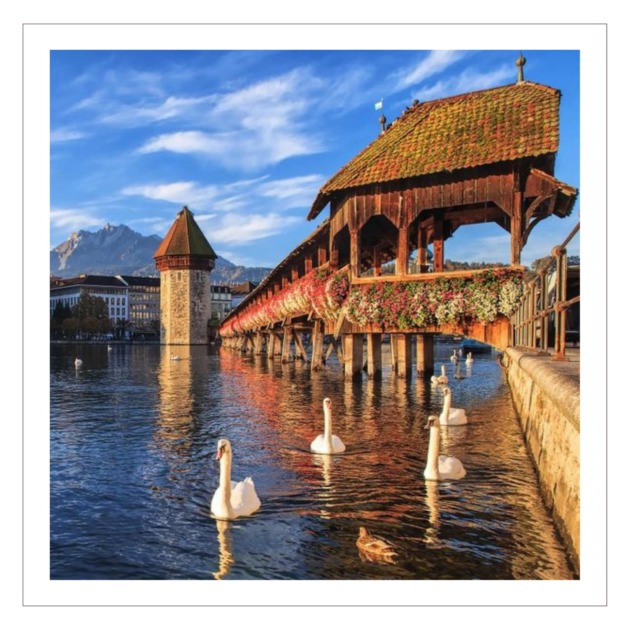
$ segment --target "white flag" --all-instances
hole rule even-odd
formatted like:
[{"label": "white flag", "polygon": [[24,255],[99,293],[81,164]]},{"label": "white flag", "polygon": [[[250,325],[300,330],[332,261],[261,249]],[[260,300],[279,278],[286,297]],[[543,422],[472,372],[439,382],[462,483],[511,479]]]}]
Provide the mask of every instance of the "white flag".
[{"label": "white flag", "polygon": [[382,98],[379,102],[375,103],[375,110],[379,110],[382,109],[383,105],[383,100]]}]

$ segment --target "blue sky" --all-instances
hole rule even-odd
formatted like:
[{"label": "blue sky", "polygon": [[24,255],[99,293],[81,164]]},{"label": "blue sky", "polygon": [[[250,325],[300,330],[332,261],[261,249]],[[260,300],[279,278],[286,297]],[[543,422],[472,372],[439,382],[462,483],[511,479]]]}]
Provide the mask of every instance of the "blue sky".
[{"label": "blue sky", "polygon": [[[318,190],[331,176],[377,136],[380,128],[374,104],[383,98],[383,111],[390,122],[416,98],[423,101],[515,82],[518,51],[358,51],[235,51],[50,51],[51,118],[51,217],[50,244],[52,248],[80,229],[95,231],[107,223],[127,225],[142,234],[163,236],[183,204],[189,206],[216,252],[237,264],[274,267],[329,214],[327,209],[313,222],[305,219]],[[561,89],[560,140],[555,177],[579,188],[579,51],[526,51],[525,79]],[[460,228],[445,244],[445,257],[457,260],[509,261],[509,234],[493,224]],[[579,201],[568,220],[548,219],[535,228],[522,256],[524,265],[545,254],[562,241],[578,220]]]}]

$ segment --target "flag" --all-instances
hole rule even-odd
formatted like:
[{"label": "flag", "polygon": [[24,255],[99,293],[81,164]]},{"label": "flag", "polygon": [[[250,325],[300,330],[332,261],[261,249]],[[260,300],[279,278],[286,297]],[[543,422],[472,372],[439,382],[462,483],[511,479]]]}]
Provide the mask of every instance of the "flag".
[{"label": "flag", "polygon": [[382,99],[376,103],[375,104],[375,110],[379,110],[382,109],[383,105],[383,99]]}]

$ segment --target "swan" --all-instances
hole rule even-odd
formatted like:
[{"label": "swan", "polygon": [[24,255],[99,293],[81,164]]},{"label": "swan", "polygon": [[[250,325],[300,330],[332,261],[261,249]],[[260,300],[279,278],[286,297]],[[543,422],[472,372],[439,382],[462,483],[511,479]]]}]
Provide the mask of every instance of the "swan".
[{"label": "swan", "polygon": [[83,362],[79,357],[75,358],[74,364],[76,367],[80,367],[83,363]]},{"label": "swan", "polygon": [[107,349],[109,351],[113,350],[112,349],[112,346],[108,344]]},{"label": "swan", "polygon": [[444,399],[443,410],[439,417],[439,423],[443,425],[462,425],[468,422],[465,410],[463,409],[451,407],[451,390],[447,385],[443,389]]},{"label": "swan", "polygon": [[457,353],[455,349],[454,348],[453,353],[450,358],[450,361],[455,364],[457,364],[459,359]]},{"label": "swan", "polygon": [[182,360],[181,359],[179,356],[172,353],[171,354],[171,360],[176,361]]},{"label": "swan", "polygon": [[230,442],[226,439],[220,439],[218,443],[216,459],[220,460],[220,475],[219,486],[213,496],[210,508],[213,517],[223,520],[232,520],[239,517],[250,515],[258,510],[262,504],[256,493],[253,480],[249,477],[238,483],[231,481],[232,450]]},{"label": "swan", "polygon": [[331,454],[344,452],[347,449],[341,439],[336,435],[332,435],[331,402],[330,398],[323,399],[324,419],[324,433],[318,435],[310,444],[311,451],[322,454]]},{"label": "swan", "polygon": [[431,378],[431,383],[435,385],[440,384],[444,385],[448,384],[448,378],[446,374],[446,369],[444,364],[442,364],[441,369],[441,376],[437,377],[434,374]]},{"label": "swan", "polygon": [[426,428],[430,428],[430,435],[427,462],[424,472],[425,479],[430,480],[456,480],[462,478],[467,474],[460,460],[451,456],[439,455],[440,430],[437,416],[429,416]]},{"label": "swan", "polygon": [[466,365],[470,365],[472,364],[474,360],[471,352],[469,352],[465,361]]}]

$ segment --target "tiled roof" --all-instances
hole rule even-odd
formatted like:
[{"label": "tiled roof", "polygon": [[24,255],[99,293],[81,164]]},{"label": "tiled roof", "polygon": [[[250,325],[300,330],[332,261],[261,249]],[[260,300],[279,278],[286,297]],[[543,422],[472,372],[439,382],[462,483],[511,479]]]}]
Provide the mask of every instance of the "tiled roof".
[{"label": "tiled roof", "polygon": [[71,286],[78,286],[111,287],[125,288],[124,282],[120,279],[114,276],[105,276],[86,274],[84,274],[76,277],[55,280],[53,283],[51,280],[51,289],[61,288]]},{"label": "tiled roof", "polygon": [[342,168],[322,187],[307,218],[312,220],[329,201],[331,193],[351,188],[496,163],[557,152],[559,143],[559,90],[538,84],[526,81],[506,86],[469,93],[413,105],[382,134]]},{"label": "tiled roof", "polygon": [[183,255],[202,256],[216,259],[217,256],[199,227],[193,218],[193,214],[185,205],[184,208],[179,212],[175,221],[171,227],[160,245],[154,254],[154,258],[173,255]]}]

